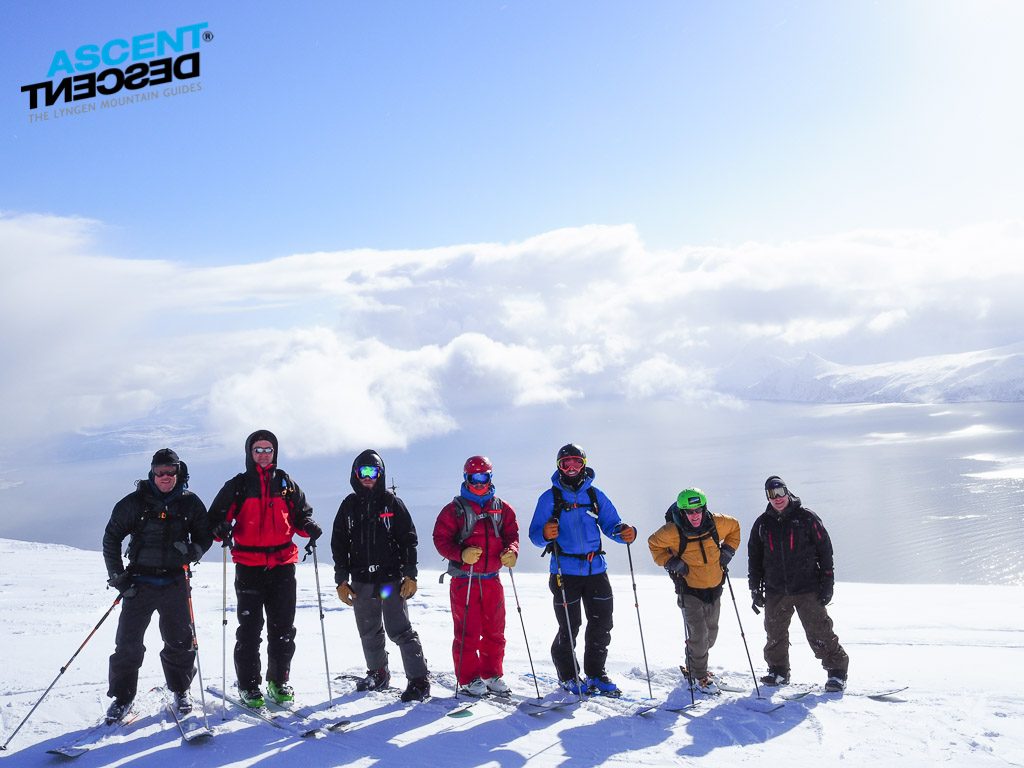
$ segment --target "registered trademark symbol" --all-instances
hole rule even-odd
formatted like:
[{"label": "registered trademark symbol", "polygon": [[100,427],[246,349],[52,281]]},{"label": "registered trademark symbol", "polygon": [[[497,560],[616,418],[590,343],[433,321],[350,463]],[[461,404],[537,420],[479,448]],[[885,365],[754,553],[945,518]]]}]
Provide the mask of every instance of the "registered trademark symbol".
[{"label": "registered trademark symbol", "polygon": [[210,31],[204,31],[202,34],[202,38],[204,42],[209,42],[214,39],[214,34]]}]

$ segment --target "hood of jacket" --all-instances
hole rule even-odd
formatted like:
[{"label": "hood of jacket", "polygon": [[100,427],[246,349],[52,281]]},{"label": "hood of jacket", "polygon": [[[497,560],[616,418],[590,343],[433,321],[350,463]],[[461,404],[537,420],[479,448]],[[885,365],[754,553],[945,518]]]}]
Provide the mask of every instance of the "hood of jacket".
[{"label": "hood of jacket", "polygon": [[245,442],[245,464],[247,472],[256,472],[257,466],[252,456],[252,447],[254,443],[260,440],[266,440],[270,442],[274,450],[274,460],[270,466],[271,469],[277,466],[279,457],[279,451],[278,440],[274,434],[268,430],[261,429],[254,432],[248,436]]},{"label": "hood of jacket", "polygon": [[[384,462],[377,452],[370,449],[365,449],[353,461],[349,479],[351,487],[356,494],[362,497],[369,495],[382,496],[386,490],[386,472]],[[358,478],[357,471],[360,466],[377,466],[380,470],[376,483],[370,491],[361,485]]]}]

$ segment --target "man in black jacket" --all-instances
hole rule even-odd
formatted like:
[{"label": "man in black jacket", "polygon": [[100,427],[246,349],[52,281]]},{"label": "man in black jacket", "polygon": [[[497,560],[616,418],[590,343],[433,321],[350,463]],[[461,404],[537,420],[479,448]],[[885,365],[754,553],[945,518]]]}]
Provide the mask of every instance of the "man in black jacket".
[{"label": "man in black jacket", "polygon": [[375,451],[365,450],[354,459],[349,480],[354,492],[342,501],[334,522],[331,542],[338,596],[345,604],[353,607],[368,671],[366,677],[357,683],[357,690],[379,690],[389,686],[390,678],[385,647],[385,632],[399,646],[408,683],[401,697],[402,701],[423,700],[430,692],[427,668],[418,634],[412,629],[406,601],[416,593],[418,535],[404,502],[386,489],[385,464]]},{"label": "man in black jacket", "polygon": [[813,511],[802,506],[800,498],[791,494],[781,478],[774,474],[765,481],[765,490],[769,505],[755,522],[748,540],[748,580],[755,612],[762,606],[765,610],[764,623],[767,639],[764,651],[769,673],[760,679],[765,685],[788,685],[790,677],[789,646],[789,628],[793,613],[797,613],[813,653],[827,672],[826,691],[842,691],[846,684],[849,660],[833,628],[833,623],[825,607],[832,600],[834,584],[833,551],[829,536],[821,520]]},{"label": "man in black jacket", "polygon": [[[165,448],[154,453],[148,478],[137,482],[137,488],[115,505],[103,535],[103,555],[108,574],[108,584],[120,592],[123,598],[113,654],[110,658],[108,695],[114,699],[107,712],[108,721],[120,720],[128,710],[136,694],[138,674],[144,658],[144,636],[154,611],[160,615],[159,627],[164,646],[160,654],[166,685],[173,694],[178,711],[184,715],[193,709],[189,691],[194,674],[195,650],[188,602],[189,598],[185,572],[190,563],[198,561],[212,544],[206,508],[201,500],[187,489],[188,470],[173,450]],[[121,554],[121,543],[130,535],[128,553],[129,565],[125,568]]]}]

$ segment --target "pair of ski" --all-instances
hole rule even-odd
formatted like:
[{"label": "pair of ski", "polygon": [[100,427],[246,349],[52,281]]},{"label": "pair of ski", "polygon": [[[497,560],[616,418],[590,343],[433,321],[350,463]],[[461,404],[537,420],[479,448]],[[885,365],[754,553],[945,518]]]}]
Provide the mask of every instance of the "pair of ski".
[{"label": "pair of ski", "polygon": [[779,697],[787,701],[797,701],[811,695],[833,696],[837,697],[848,696],[858,696],[881,701],[907,690],[910,686],[900,686],[886,687],[870,690],[852,690],[829,691],[816,684],[805,686],[785,686],[783,691],[779,692]]},{"label": "pair of ski", "polygon": [[[562,688],[557,680],[546,675],[540,674],[535,676],[538,682],[557,686],[554,693],[548,695],[564,701],[563,706],[581,704],[611,712],[621,716],[639,716],[653,713],[659,706],[660,702],[651,698],[634,698],[623,695],[620,691],[617,695],[613,694],[588,693],[581,696],[572,693]],[[534,678],[531,674],[524,676],[532,682]]]},{"label": "pair of ski", "polygon": [[175,724],[186,742],[200,741],[213,737],[213,732],[198,720],[198,716],[194,712],[187,715],[181,715],[173,705],[173,696],[165,688],[157,687],[137,698],[119,720],[108,722],[106,716],[97,724],[63,744],[51,748],[46,752],[69,758],[77,758],[119,733],[146,715],[151,708],[153,696],[159,696]]},{"label": "pair of ski", "polygon": [[268,697],[263,707],[254,708],[247,705],[237,696],[223,691],[215,685],[207,685],[207,691],[248,715],[262,722],[301,738],[314,738],[344,731],[351,721],[346,719],[326,722],[314,718],[312,709],[295,705],[278,704]]}]

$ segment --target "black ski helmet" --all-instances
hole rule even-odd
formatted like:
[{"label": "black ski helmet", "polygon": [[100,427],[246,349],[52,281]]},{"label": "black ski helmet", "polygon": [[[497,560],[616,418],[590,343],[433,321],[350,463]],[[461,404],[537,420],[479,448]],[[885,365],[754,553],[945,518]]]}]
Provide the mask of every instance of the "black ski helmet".
[{"label": "black ski helmet", "polygon": [[565,445],[559,449],[556,459],[556,466],[564,457],[577,457],[583,460],[584,464],[586,464],[587,457],[585,452],[579,445],[572,443]]}]

